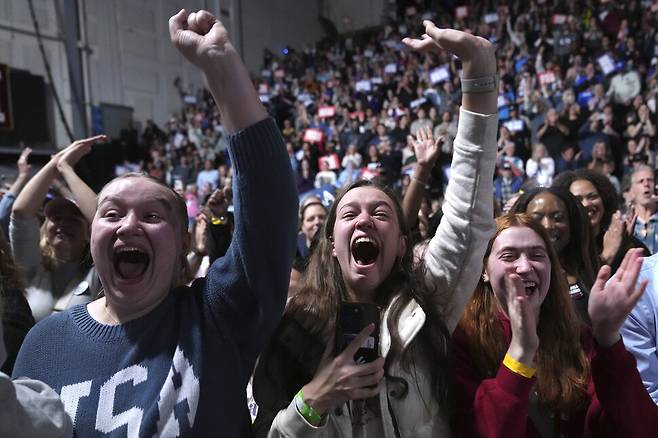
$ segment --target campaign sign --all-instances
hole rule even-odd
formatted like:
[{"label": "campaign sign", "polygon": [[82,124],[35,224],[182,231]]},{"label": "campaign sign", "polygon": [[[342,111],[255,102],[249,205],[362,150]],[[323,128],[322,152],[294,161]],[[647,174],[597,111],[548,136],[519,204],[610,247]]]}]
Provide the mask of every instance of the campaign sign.
[{"label": "campaign sign", "polygon": [[303,141],[311,143],[321,143],[323,139],[323,132],[319,129],[313,128],[309,128],[304,132]]},{"label": "campaign sign", "polygon": [[303,193],[299,195],[300,202],[304,200],[310,196],[314,196],[320,199],[322,203],[326,208],[330,208],[333,203],[335,199],[336,193],[336,187],[329,184],[325,184],[319,188],[308,191]]},{"label": "campaign sign", "polygon": [[370,80],[363,80],[356,82],[355,87],[356,91],[359,92],[370,92],[372,88]]},{"label": "campaign sign", "polygon": [[336,111],[336,107],[334,106],[320,106],[318,110],[318,117],[323,118],[330,118],[335,116]]},{"label": "campaign sign", "polygon": [[514,132],[518,132],[523,131],[524,127],[524,124],[522,120],[518,119],[513,119],[515,120],[510,120],[504,123],[504,126],[510,131]]},{"label": "campaign sign", "polygon": [[559,25],[563,24],[567,22],[567,15],[559,14],[554,14],[552,17],[552,21],[553,25]]},{"label": "campaign sign", "polygon": [[596,59],[598,60],[597,61],[602,70],[605,76],[615,71],[615,63],[613,59],[609,54],[606,54]]},{"label": "campaign sign", "polygon": [[450,73],[448,67],[444,65],[436,68],[430,71],[430,80],[432,84],[434,84],[449,80],[450,80]]},{"label": "campaign sign", "polygon": [[499,17],[498,13],[494,13],[489,13],[484,16],[484,20],[486,24],[490,24],[499,21]]},{"label": "campaign sign", "polygon": [[339,170],[340,168],[340,161],[338,155],[334,153],[330,155],[324,156],[318,158],[318,165],[321,170],[322,168],[322,162],[326,162],[329,169],[332,170]]},{"label": "campaign sign", "polygon": [[397,71],[397,64],[393,63],[390,63],[385,66],[385,73],[390,74],[395,74]]},{"label": "campaign sign", "polygon": [[551,71],[545,71],[541,73],[538,73],[538,79],[540,83],[542,86],[546,86],[556,82],[555,72]]},{"label": "campaign sign", "polygon": [[411,102],[410,103],[409,105],[411,109],[413,109],[427,102],[427,99],[423,97],[415,100]]}]

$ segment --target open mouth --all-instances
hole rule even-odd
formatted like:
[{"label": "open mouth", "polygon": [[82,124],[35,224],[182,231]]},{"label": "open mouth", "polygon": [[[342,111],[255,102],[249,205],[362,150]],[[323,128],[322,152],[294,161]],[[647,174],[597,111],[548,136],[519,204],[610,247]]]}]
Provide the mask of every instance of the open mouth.
[{"label": "open mouth", "polygon": [[379,254],[379,248],[376,242],[372,239],[368,237],[360,237],[355,239],[351,247],[352,257],[358,265],[366,266],[372,264],[377,258]]},{"label": "open mouth", "polygon": [[530,296],[536,293],[538,289],[537,287],[537,283],[532,281],[524,281],[523,284],[524,284],[526,296]]},{"label": "open mouth", "polygon": [[150,258],[147,253],[136,247],[122,247],[115,251],[113,260],[115,270],[121,278],[130,280],[135,279],[144,274],[150,263]]}]

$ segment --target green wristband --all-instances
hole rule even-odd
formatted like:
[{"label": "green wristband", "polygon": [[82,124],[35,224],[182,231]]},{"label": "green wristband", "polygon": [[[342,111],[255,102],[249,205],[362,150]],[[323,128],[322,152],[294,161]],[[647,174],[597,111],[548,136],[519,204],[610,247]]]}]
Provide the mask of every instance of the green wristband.
[{"label": "green wristband", "polygon": [[307,404],[304,399],[303,392],[300,388],[300,391],[296,394],[295,399],[295,404],[298,411],[306,421],[315,426],[317,426],[321,424],[323,420],[322,416],[312,407]]}]

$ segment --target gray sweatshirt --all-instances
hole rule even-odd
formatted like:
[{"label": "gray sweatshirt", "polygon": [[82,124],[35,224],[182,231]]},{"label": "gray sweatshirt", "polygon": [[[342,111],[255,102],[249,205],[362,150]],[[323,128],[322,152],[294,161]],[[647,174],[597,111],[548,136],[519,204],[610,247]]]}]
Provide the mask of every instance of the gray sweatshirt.
[{"label": "gray sweatshirt", "polygon": [[[12,381],[9,376],[0,372],[0,437],[27,438],[71,437],[73,432],[72,420],[66,413],[57,393],[44,383],[36,380],[21,378]],[[0,365],[4,363],[6,356],[2,326],[0,323]]]}]

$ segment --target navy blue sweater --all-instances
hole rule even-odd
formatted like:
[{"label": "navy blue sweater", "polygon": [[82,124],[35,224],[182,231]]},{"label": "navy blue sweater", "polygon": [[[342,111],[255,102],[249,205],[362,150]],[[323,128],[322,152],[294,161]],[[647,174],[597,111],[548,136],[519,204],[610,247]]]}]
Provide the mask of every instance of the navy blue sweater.
[{"label": "navy blue sweater", "polygon": [[250,436],[250,420],[246,403],[245,388],[257,357],[279,320],[285,304],[292,260],[295,253],[297,196],[288,156],[276,125],[268,118],[230,137],[229,142],[234,172],[235,229],[232,243],[225,257],[218,259],[209,270],[207,277],[196,280],[191,287],[181,287],[172,291],[162,303],[147,315],[119,326],[108,326],[95,322],[83,304],[43,320],[30,331],[16,361],[14,376],[26,376],[44,381],[59,393],[74,423],[77,436],[92,437],[122,436],[137,437],[211,436],[234,437]]}]

